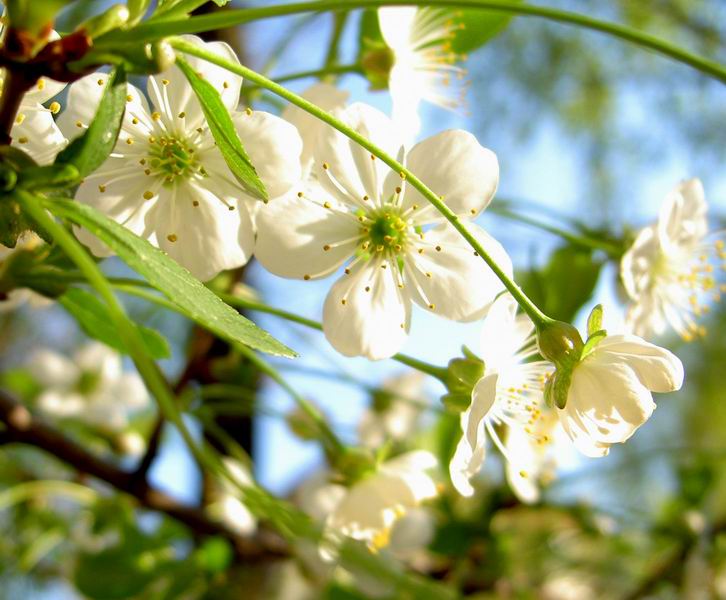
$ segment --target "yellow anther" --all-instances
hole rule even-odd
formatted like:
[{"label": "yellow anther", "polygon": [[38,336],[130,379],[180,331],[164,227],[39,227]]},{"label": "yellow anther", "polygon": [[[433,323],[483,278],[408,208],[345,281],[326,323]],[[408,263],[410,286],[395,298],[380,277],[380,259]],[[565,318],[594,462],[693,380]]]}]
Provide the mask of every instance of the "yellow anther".
[{"label": "yellow anther", "polygon": [[137,125],[139,123],[139,119],[135,117],[132,119],[132,123],[135,125]]},{"label": "yellow anther", "polygon": [[177,235],[172,233],[167,236],[168,241],[172,242],[172,243],[176,242],[178,238]]},{"label": "yellow anther", "polygon": [[199,201],[195,200],[193,200],[192,203],[193,207],[198,207],[199,205]]},{"label": "yellow anther", "polygon": [[46,83],[45,79],[43,79],[41,78],[37,83],[37,89],[39,90],[43,90],[45,87]]},{"label": "yellow anther", "polygon": [[26,114],[20,113],[16,116],[15,123],[19,125],[22,124],[26,117],[25,115]]},{"label": "yellow anther", "polygon": [[149,200],[154,197],[154,193],[148,190],[143,193],[143,197],[145,200]]},{"label": "yellow anther", "polygon": [[61,109],[61,105],[59,102],[55,101],[49,105],[49,109],[52,114],[58,114],[58,113]]},{"label": "yellow anther", "polygon": [[133,143],[133,139],[131,138],[127,138],[126,140],[126,144],[128,145],[132,145]]},{"label": "yellow anther", "polygon": [[99,79],[98,78],[97,83],[99,86],[103,86],[104,85],[104,81],[103,79]]},{"label": "yellow anther", "polygon": [[245,110],[245,112],[247,116],[251,116],[253,112],[253,110],[249,107],[248,106]]},{"label": "yellow anther", "polygon": [[102,193],[106,191],[106,186],[104,185],[100,185],[98,186],[99,192],[101,192]]},{"label": "yellow anther", "polygon": [[311,276],[308,274],[305,274],[303,278],[306,282],[307,281],[311,279]]},{"label": "yellow anther", "polygon": [[165,86],[169,85],[170,81],[167,79],[162,79],[162,84]]},{"label": "yellow anther", "polygon": [[154,121],[158,121],[161,117],[161,114],[157,111],[153,112],[152,111],[151,117]]},{"label": "yellow anther", "polygon": [[18,138],[18,142],[21,144],[25,144],[29,141],[28,137],[24,136],[22,136]]},{"label": "yellow anther", "polygon": [[223,82],[223,87],[224,89],[228,89],[229,87],[229,83],[226,81]]},{"label": "yellow anther", "polygon": [[75,123],[75,124],[77,128],[81,128],[83,127],[83,123],[79,120],[78,119]]}]

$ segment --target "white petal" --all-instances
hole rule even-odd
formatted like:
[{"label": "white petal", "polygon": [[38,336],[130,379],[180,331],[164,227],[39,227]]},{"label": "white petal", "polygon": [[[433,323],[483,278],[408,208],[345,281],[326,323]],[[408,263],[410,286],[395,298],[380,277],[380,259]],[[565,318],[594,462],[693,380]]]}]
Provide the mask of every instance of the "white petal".
[{"label": "white petal", "polygon": [[620,271],[622,281],[626,291],[632,300],[639,301],[643,293],[647,291],[652,282],[651,274],[654,264],[660,257],[662,251],[658,240],[656,227],[646,227],[639,232],[631,247],[626,251],[621,260]]},{"label": "white petal", "polygon": [[[371,153],[335,129],[326,128],[320,133],[315,155],[319,181],[331,194],[339,196],[341,200],[346,201],[337,188],[329,179],[334,178],[345,191],[345,195],[360,202],[364,196],[369,196],[375,203],[384,200],[380,198],[384,182],[391,169],[380,160],[371,158]],[[390,155],[397,156],[403,144],[401,136],[389,118],[373,107],[361,103],[357,103],[336,114],[347,125]],[[323,169],[323,163],[327,163],[328,169]]]},{"label": "white petal", "polygon": [[666,248],[697,242],[708,232],[707,213],[707,206],[703,186],[699,179],[692,179],[681,183],[669,193],[661,208],[658,223],[658,234],[662,245]]},{"label": "white petal", "polygon": [[682,363],[679,358],[669,351],[665,349],[645,341],[635,335],[609,335],[596,347],[597,357],[608,356],[608,359],[622,361],[635,372],[641,383],[651,391],[662,393],[678,390],[682,385],[684,377],[684,371]]},{"label": "white petal", "polygon": [[[415,301],[424,308],[449,319],[461,321],[475,320],[485,314],[496,295],[504,289],[502,283],[481,258],[475,255],[472,248],[450,224],[445,223],[425,233],[426,246],[423,253],[411,252],[406,260],[406,283]],[[512,272],[511,260],[501,245],[482,228],[472,223],[466,223],[468,228],[505,273],[511,276]],[[408,278],[413,278],[417,285],[410,285]],[[438,252],[436,246],[442,248]]]},{"label": "white petal", "polygon": [[[310,171],[314,158],[314,153],[319,135],[322,130],[331,127],[314,116],[291,103],[282,113],[282,117],[296,127],[302,140],[303,146],[301,158],[303,169],[306,173]],[[350,95],[347,91],[340,90],[336,86],[325,83],[317,83],[304,91],[301,96],[327,112],[342,110],[345,106]]]},{"label": "white petal", "polygon": [[[436,195],[441,196],[448,207],[457,214],[471,216],[476,215],[487,206],[495,194],[499,178],[499,168],[496,156],[492,151],[482,146],[472,134],[462,130],[448,130],[426,139],[412,148],[406,159],[407,167],[429,187]],[[415,204],[426,207],[429,202],[416,190],[408,184],[405,191],[404,206]],[[433,206],[427,214],[435,215]]]},{"label": "white petal", "polygon": [[529,504],[538,502],[541,495],[538,482],[543,459],[543,453],[537,445],[536,441],[520,427],[509,427],[505,442],[505,446],[510,460],[506,461],[506,475],[508,483],[519,500],[524,503]]},{"label": "white petal", "polygon": [[[160,112],[170,124],[176,122],[180,113],[185,112],[184,122],[187,129],[197,128],[203,121],[203,114],[199,103],[185,76],[176,65],[159,74],[151,76],[148,83],[148,93],[156,110]],[[197,57],[185,55],[184,59],[188,62],[191,68],[198,73],[220,93],[222,101],[226,108],[231,111],[237,108],[243,79],[227,70]],[[193,35],[182,35],[182,39],[239,65],[239,60],[231,47],[223,42],[205,42]]]},{"label": "white petal", "polygon": [[12,130],[13,146],[17,147],[28,153],[38,164],[45,165],[52,163],[59,151],[64,148],[67,142],[54,120],[52,115],[49,111],[39,110],[39,106],[34,110],[28,110],[21,106],[20,112],[24,117],[22,123],[13,125]]},{"label": "white petal", "polygon": [[377,14],[382,37],[388,46],[394,50],[405,50],[409,47],[411,35],[416,18],[416,13],[418,9],[415,7],[383,7],[378,9]]},{"label": "white petal", "polygon": [[302,142],[296,128],[279,117],[263,111],[252,111],[251,113],[243,112],[237,113],[233,120],[238,134],[249,156],[271,199],[282,195],[289,191],[301,178],[300,156],[302,149]]},{"label": "white petal", "polygon": [[[188,184],[168,190],[164,187],[146,218],[147,225],[156,232],[159,247],[192,273],[196,277],[203,281],[209,280],[221,271],[236,268],[245,264],[250,258],[254,248],[254,233],[249,214],[244,206],[236,206],[233,199],[220,197],[217,190],[210,189],[216,182],[205,179],[201,184]],[[235,210],[229,210],[228,206],[232,206]]]},{"label": "white petal", "polygon": [[534,326],[530,319],[523,314],[517,315],[518,304],[509,293],[503,293],[493,302],[484,319],[480,336],[481,341],[479,355],[485,363],[487,371],[496,370],[512,362],[513,358],[532,334],[534,330]]},{"label": "white petal", "polygon": [[494,373],[485,376],[477,382],[472,392],[472,402],[470,406],[461,416],[460,422],[462,431],[462,435],[450,464],[449,471],[452,482],[459,493],[465,496],[472,496],[475,490],[471,485],[470,481],[480,470],[485,460],[486,450],[485,417],[495,402],[496,398],[498,375]]},{"label": "white petal", "polygon": [[[144,193],[160,186],[145,178],[142,171],[128,171],[129,160],[124,158],[109,158],[91,178],[87,178],[79,187],[74,198],[78,201],[89,205],[155,245],[156,239],[153,228],[148,227],[145,221],[148,212],[154,204],[154,200],[145,200]],[[97,256],[103,257],[111,254],[107,247],[94,236],[85,230],[76,228],[76,236]],[[122,174],[126,170],[129,174]]]},{"label": "white petal", "polygon": [[49,78],[43,77],[26,93],[23,99],[23,102],[42,104],[44,104],[63,91],[67,84],[62,82],[59,82]]},{"label": "white petal", "polygon": [[573,430],[589,438],[594,445],[601,445],[625,442],[651,415],[655,407],[651,394],[638,380],[634,372],[626,364],[594,361],[591,356],[574,369],[566,407],[558,412],[561,418],[565,412],[563,424],[577,446],[579,444],[577,435],[573,436]]},{"label": "white petal", "polygon": [[[353,217],[334,210],[324,208],[321,203],[328,201],[335,204],[319,186],[308,186],[308,191],[302,199],[293,192],[287,198],[280,198],[260,207],[257,216],[258,237],[255,252],[256,257],[265,268],[277,275],[290,278],[302,278],[307,275],[312,278],[328,275],[336,269],[354,253],[359,227]],[[339,241],[353,240],[336,246]],[[330,245],[330,250],[324,250],[325,245]]]},{"label": "white petal", "polygon": [[327,339],[336,350],[345,356],[365,356],[372,360],[388,358],[397,352],[406,340],[410,322],[410,301],[397,286],[390,268],[383,269],[370,262],[354,268],[350,275],[344,275],[332,287],[326,298],[323,313],[323,330]]}]

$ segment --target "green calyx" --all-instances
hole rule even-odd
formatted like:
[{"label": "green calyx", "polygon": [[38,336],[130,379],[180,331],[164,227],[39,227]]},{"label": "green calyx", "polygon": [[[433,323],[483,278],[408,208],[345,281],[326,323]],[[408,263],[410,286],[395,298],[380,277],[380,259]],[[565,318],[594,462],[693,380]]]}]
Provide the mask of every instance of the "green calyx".
[{"label": "green calyx", "polygon": [[376,462],[375,458],[369,450],[360,448],[351,447],[347,447],[342,453],[335,457],[334,466],[344,484],[350,486],[364,478],[375,471],[376,467]]},{"label": "green calyx", "polygon": [[206,175],[195,155],[194,147],[182,139],[171,137],[164,137],[150,140],[150,151],[148,159],[149,168],[153,174],[163,177],[165,185],[172,185],[178,177],[186,179],[197,173]]},{"label": "green calyx", "polygon": [[441,399],[445,407],[452,412],[457,413],[462,412],[470,406],[473,388],[484,375],[485,371],[485,363],[464,347],[465,357],[452,359],[448,364],[446,377],[444,382],[448,391]]},{"label": "green calyx", "polygon": [[548,380],[545,387],[545,400],[548,406],[555,406],[560,409],[565,408],[573,375],[575,369],[595,348],[608,334],[602,327],[602,320],[603,310],[601,305],[597,305],[589,315],[587,327],[588,331],[588,339],[584,343],[578,330],[570,324],[559,321],[552,321],[538,328],[537,337],[540,353],[544,358],[555,364],[556,371]]},{"label": "green calyx", "polygon": [[390,73],[395,63],[395,53],[387,46],[383,45],[369,50],[362,55],[361,60],[361,65],[366,76],[370,83],[371,90],[380,90],[388,88],[388,82]]},{"label": "green calyx", "polygon": [[405,249],[408,238],[408,223],[398,215],[388,209],[383,209],[367,215],[367,223],[362,229],[363,235],[367,236],[369,243],[368,249],[371,253],[380,252],[390,252],[397,254],[401,252]]}]

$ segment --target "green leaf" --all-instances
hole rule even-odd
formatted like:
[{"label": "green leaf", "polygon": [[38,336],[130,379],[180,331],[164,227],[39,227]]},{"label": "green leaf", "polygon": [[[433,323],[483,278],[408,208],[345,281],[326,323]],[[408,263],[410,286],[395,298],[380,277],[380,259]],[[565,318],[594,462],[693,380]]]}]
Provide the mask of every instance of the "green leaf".
[{"label": "green leaf", "polygon": [[84,134],[73,140],[56,158],[56,164],[71,164],[78,169],[80,178],[87,176],[103,164],[113,150],[117,140],[125,110],[127,91],[125,70],[117,67],[108,79],[105,90],[95,116],[89,127]]},{"label": "green leaf", "polygon": [[457,12],[456,21],[464,27],[456,35],[452,41],[452,50],[458,54],[466,54],[484,45],[499,34],[508,26],[513,16],[505,14],[476,9],[464,9]]},{"label": "green leaf", "polygon": [[570,245],[565,245],[554,251],[548,263],[542,269],[532,269],[518,273],[516,278],[526,293],[536,305],[552,318],[569,323],[584,304],[589,301],[597,284],[603,263],[594,259],[592,251],[583,249]]},{"label": "green leaf", "polygon": [[268,196],[267,192],[243,146],[227,109],[222,102],[219,92],[207,81],[201,78],[183,58],[177,57],[177,65],[187,78],[199,101],[212,134],[228,166],[246,191],[257,198],[267,201]]},{"label": "green leaf", "polygon": [[67,200],[55,199],[46,202],[46,206],[55,215],[69,220],[93,233],[133,269],[146,278],[151,285],[166,295],[190,319],[232,344],[239,343],[270,354],[287,357],[298,355],[226,304],[187,271],[163,252],[132,233],[127,229],[89,206]]},{"label": "green leaf", "polygon": [[[128,353],[119,335],[103,302],[93,294],[78,288],[70,288],[57,300],[77,321],[87,335],[100,341],[120,352]],[[161,334],[154,330],[143,326],[138,327],[143,342],[149,354],[155,359],[169,358],[172,354],[167,341]]]},{"label": "green leaf", "polygon": [[603,313],[603,308],[602,304],[597,304],[593,309],[590,314],[588,318],[587,325],[587,330],[588,336],[591,336],[602,329]]}]

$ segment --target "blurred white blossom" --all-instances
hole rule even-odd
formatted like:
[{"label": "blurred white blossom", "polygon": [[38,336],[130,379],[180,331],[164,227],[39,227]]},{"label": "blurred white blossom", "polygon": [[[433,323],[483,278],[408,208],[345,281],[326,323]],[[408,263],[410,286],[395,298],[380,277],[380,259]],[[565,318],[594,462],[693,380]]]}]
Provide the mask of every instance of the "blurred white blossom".
[{"label": "blurred white blossom", "polygon": [[362,415],[358,427],[359,439],[364,446],[371,448],[378,448],[389,440],[402,441],[415,432],[422,412],[422,394],[425,375],[417,371],[412,370],[391,378],[383,382],[380,388],[373,393],[372,404]]},{"label": "blurred white blossom", "polygon": [[726,289],[726,284],[719,282],[722,266],[726,265],[726,252],[723,239],[708,239],[707,206],[702,185],[699,179],[691,179],[676,186],[667,196],[661,208],[657,223],[644,228],[638,234],[632,246],[624,255],[621,262],[621,277],[626,291],[632,303],[628,308],[626,322],[632,332],[646,338],[663,334],[670,327],[687,341],[705,333],[705,327],[697,325],[697,318],[709,310],[709,302],[720,300],[721,295]]},{"label": "blurred white blossom", "polygon": [[451,11],[428,7],[384,7],[377,10],[382,37],[392,53],[392,63],[388,78],[388,84],[393,103],[392,118],[402,130],[407,142],[413,141],[420,130],[419,104],[422,100],[452,110],[464,104],[465,87],[463,83],[465,70],[455,64],[461,57],[453,52],[451,43],[461,25],[453,20]]},{"label": "blurred white blossom", "polygon": [[226,479],[220,479],[216,487],[211,490],[211,501],[207,508],[208,513],[214,518],[222,522],[232,531],[240,535],[251,535],[257,530],[257,520],[241,499],[242,494],[237,486],[250,486],[253,482],[249,469],[239,460],[226,456],[222,460],[227,471],[234,479],[236,484]]},{"label": "blurred white blossom", "polygon": [[150,398],[139,375],[134,372],[124,372],[121,354],[98,342],[89,342],[78,349],[71,358],[46,348],[36,349],[29,358],[26,366],[42,389],[36,400],[38,408],[47,415],[60,419],[71,418],[85,423],[105,432],[119,432],[127,427],[132,416],[150,406]]}]

